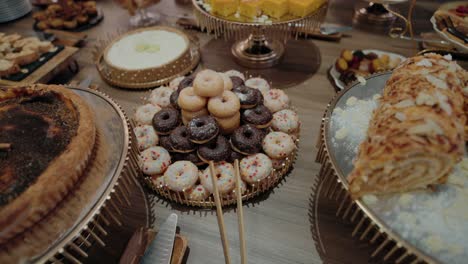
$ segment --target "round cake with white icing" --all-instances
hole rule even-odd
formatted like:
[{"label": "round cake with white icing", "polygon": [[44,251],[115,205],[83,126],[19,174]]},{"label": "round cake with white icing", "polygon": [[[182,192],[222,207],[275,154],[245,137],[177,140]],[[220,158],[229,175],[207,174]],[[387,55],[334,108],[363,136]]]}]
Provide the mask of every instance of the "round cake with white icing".
[{"label": "round cake with white icing", "polygon": [[130,34],[125,35],[115,41],[108,47],[105,53],[105,62],[114,67],[129,71],[142,70],[164,66],[176,60],[187,52],[189,45],[189,41],[183,33],[176,31],[161,29],[147,29],[139,31],[135,31]]}]

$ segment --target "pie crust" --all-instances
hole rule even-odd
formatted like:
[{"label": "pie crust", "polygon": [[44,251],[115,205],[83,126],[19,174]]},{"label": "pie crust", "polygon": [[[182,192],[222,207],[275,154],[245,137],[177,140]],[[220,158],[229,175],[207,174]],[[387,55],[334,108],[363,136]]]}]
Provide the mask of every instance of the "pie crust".
[{"label": "pie crust", "polygon": [[[25,87],[11,88],[0,94],[0,118],[2,114],[1,102],[21,97],[39,96],[51,92],[62,102],[64,107],[77,119],[76,128],[72,131],[77,132],[69,138],[69,142],[61,152],[51,160],[42,172],[38,174],[24,190],[5,204],[0,205],[0,245],[31,227],[57,206],[60,201],[72,190],[75,184],[83,174],[95,145],[96,132],[94,115],[91,109],[82,98],[73,92],[61,86],[55,85],[39,85]],[[0,159],[0,186],[3,180],[7,180],[8,176],[6,170],[2,170]]]}]

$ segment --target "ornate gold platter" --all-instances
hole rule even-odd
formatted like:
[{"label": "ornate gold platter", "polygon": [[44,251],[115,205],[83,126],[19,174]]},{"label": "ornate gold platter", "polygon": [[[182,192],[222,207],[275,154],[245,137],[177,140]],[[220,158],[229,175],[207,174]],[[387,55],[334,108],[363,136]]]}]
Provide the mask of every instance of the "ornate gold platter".
[{"label": "ornate gold platter", "polygon": [[[160,86],[168,83],[173,79],[177,77],[186,75],[196,68],[201,58],[199,50],[198,43],[181,31],[174,28],[162,26],[142,28],[123,33],[117,33],[116,36],[111,36],[104,40],[101,40],[95,48],[94,56],[96,67],[102,78],[111,85],[122,88],[133,89],[145,89]],[[177,58],[161,66],[142,69],[140,70],[127,70],[111,64],[106,59],[107,52],[112,45],[121,39],[129,35],[150,30],[163,30],[176,33],[183,37],[187,41],[188,45],[187,49]]]},{"label": "ornate gold platter", "polygon": [[[105,246],[105,238],[112,226],[123,226],[122,218],[125,214],[121,208],[130,205],[131,190],[141,188],[135,177],[135,166],[129,155],[131,143],[128,120],[118,104],[104,94],[90,89],[70,88],[85,99],[92,109],[99,114],[100,121],[96,125],[98,131],[97,138],[97,145],[93,159],[86,171],[87,175],[75,185],[75,190],[69,195],[47,216],[27,231],[5,244],[0,246],[0,263],[15,263],[19,262],[36,263],[52,262],[57,263],[80,263],[89,256],[87,252],[95,245]],[[146,203],[146,222],[149,226],[149,208]]]},{"label": "ornate gold platter", "polygon": [[[339,139],[336,134],[340,126],[334,118],[338,108],[342,110],[351,107],[348,101],[351,97],[358,100],[375,101],[374,94],[380,94],[391,73],[388,72],[374,75],[366,79],[366,84],[355,83],[344,90],[333,99],[329,104],[322,120],[321,133],[317,146],[319,151],[315,160],[322,165],[319,175],[325,196],[333,200],[337,201],[336,216],[355,225],[352,236],[375,245],[376,248],[370,257],[393,263],[432,263],[436,262],[455,263],[464,263],[467,254],[465,238],[459,234],[464,234],[468,226],[464,216],[468,213],[464,207],[458,208],[457,203],[466,204],[466,182],[457,184],[447,184],[434,191],[423,191],[399,194],[375,196],[371,195],[358,200],[352,200],[348,190],[347,175],[353,167],[352,161],[356,154],[359,139],[351,145],[352,139],[348,140]],[[455,169],[453,174],[449,176],[449,182],[453,179],[462,179],[464,162]],[[361,115],[371,114],[371,110]]]}]

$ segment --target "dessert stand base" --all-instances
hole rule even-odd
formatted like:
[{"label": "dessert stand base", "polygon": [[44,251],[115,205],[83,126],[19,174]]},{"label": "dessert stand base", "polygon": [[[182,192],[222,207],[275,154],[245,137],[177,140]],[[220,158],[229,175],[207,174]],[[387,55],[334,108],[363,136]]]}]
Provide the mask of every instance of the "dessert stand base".
[{"label": "dessert stand base", "polygon": [[[221,39],[213,39],[201,48],[203,59],[203,63],[213,69],[219,71],[225,71],[233,69],[246,73],[247,76],[260,76],[274,83],[275,88],[284,88],[299,85],[312,77],[319,69],[321,62],[321,57],[319,48],[311,41],[297,40],[289,40],[283,48],[285,54],[279,58],[281,63],[269,68],[251,68],[237,63],[236,58],[232,55],[234,47],[232,42],[227,42]],[[241,48],[240,54],[243,53]],[[284,45],[280,42],[281,46]],[[235,42],[239,45],[239,42]]]},{"label": "dessert stand base", "polygon": [[268,41],[264,35],[255,35],[251,34],[248,39],[235,42],[232,47],[231,51],[235,59],[238,64],[248,68],[258,69],[269,68],[279,63],[285,52],[285,47],[281,41],[275,40]]}]

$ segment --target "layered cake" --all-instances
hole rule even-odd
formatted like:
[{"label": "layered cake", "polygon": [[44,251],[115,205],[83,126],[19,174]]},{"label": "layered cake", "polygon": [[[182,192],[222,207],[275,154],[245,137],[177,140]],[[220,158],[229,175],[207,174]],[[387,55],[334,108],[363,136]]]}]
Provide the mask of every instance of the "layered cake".
[{"label": "layered cake", "polygon": [[0,244],[4,243],[33,225],[52,210],[73,189],[75,184],[82,175],[95,144],[95,127],[94,116],[91,110],[84,100],[74,93],[60,86],[35,85],[30,87],[12,88],[0,94],[0,234]]},{"label": "layered cake", "polygon": [[189,47],[189,39],[184,35],[175,31],[171,31],[162,29],[154,29],[152,30],[136,31],[130,34],[125,35],[106,48],[104,55],[106,63],[119,69],[128,70],[142,70],[160,67],[172,62],[176,60],[187,52]]}]

